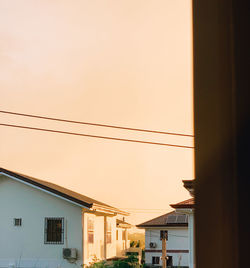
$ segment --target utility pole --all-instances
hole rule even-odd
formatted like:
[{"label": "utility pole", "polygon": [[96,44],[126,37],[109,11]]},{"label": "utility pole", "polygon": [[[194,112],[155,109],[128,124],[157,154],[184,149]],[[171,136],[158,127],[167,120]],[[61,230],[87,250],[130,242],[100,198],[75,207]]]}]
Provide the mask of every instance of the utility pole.
[{"label": "utility pole", "polygon": [[166,242],[168,238],[168,231],[161,231],[162,248],[162,268],[167,268],[167,253]]}]

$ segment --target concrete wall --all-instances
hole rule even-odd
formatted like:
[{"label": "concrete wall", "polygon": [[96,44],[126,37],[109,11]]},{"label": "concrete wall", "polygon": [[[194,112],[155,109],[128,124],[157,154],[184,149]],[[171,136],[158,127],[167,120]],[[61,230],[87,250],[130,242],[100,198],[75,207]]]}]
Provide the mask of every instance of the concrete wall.
[{"label": "concrete wall", "polygon": [[[161,257],[162,243],[160,239],[160,230],[168,230],[167,252],[169,250],[171,251],[166,254],[173,257],[173,265],[176,266],[180,265],[183,266],[189,266],[189,252],[183,252],[189,250],[188,228],[185,228],[170,228],[166,229],[162,228],[158,229],[145,229],[145,249],[146,251],[145,256],[145,260],[146,264],[152,264],[152,257],[157,256]],[[150,248],[149,243],[151,242],[155,242],[157,246],[154,248]],[[162,265],[161,259],[159,265]],[[151,252],[147,252],[147,250],[150,251]]]},{"label": "concrete wall", "polygon": [[[71,264],[62,258],[62,250],[64,247],[77,248],[78,252],[78,265],[82,264],[82,235],[81,212],[81,207],[75,205],[34,188],[14,180],[2,175],[0,179],[0,267],[7,267],[11,263],[19,263],[21,267],[44,267],[48,268],[65,267],[75,267],[75,264]],[[44,244],[44,227],[45,217],[63,217],[65,222],[64,244]],[[22,218],[22,227],[15,227],[13,223],[13,218]]]}]

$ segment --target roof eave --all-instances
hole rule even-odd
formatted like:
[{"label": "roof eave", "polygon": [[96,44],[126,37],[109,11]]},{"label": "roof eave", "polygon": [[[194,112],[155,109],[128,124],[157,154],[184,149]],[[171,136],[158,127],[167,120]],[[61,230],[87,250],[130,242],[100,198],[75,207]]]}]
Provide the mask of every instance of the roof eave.
[{"label": "roof eave", "polygon": [[90,203],[79,199],[73,196],[71,196],[66,193],[60,191],[56,189],[50,187],[46,185],[42,184],[35,180],[20,174],[7,170],[3,168],[0,168],[0,173],[17,181],[19,181],[32,187],[43,191],[58,197],[88,210],[95,211],[112,215],[114,216],[118,214],[121,215],[125,216],[129,216],[130,214],[129,213],[110,206],[103,204],[103,205],[95,203]]},{"label": "roof eave", "polygon": [[181,224],[175,224],[159,225],[136,225],[137,228],[143,228],[141,229],[148,228],[162,228],[177,227],[188,227],[188,223],[185,223]]},{"label": "roof eave", "polygon": [[181,205],[175,204],[171,204],[170,206],[175,209],[187,209],[185,208],[193,209],[194,207],[194,205],[190,204],[185,204],[187,205],[183,204]]},{"label": "roof eave", "polygon": [[118,223],[117,228],[126,228],[127,229],[132,228],[132,225],[130,224],[119,224]]},{"label": "roof eave", "polygon": [[94,203],[93,205],[92,203],[92,210],[95,211],[106,213],[110,213],[115,215],[119,214],[120,215],[127,216],[131,215],[129,213],[112,207],[99,205],[99,204]]}]

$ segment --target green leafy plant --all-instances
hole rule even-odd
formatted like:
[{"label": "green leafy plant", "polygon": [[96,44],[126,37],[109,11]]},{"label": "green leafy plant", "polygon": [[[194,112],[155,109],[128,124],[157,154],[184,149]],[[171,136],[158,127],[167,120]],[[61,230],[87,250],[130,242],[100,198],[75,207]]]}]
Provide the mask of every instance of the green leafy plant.
[{"label": "green leafy plant", "polygon": [[130,247],[134,247],[136,242],[134,241],[130,241]]},{"label": "green leafy plant", "polygon": [[115,261],[113,263],[113,267],[116,268],[131,268],[129,267],[139,268],[140,266],[138,262],[138,257],[137,259],[136,255],[132,254],[130,255],[126,258],[121,260]]}]

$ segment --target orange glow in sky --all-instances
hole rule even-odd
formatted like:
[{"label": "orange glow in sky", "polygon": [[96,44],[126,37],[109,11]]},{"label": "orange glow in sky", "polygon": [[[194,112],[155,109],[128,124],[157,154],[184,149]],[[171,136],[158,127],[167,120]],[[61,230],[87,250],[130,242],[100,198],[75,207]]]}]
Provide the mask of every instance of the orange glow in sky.
[{"label": "orange glow in sky", "polygon": [[[191,134],[193,134],[192,68],[191,0],[37,0],[0,0],[0,77],[1,109],[68,119]],[[189,198],[188,192],[183,188],[182,179],[193,179],[193,150],[141,144],[137,144],[78,137],[8,128],[0,126],[0,161],[1,167],[56,183],[116,207],[135,211],[128,220],[134,225],[172,210],[168,205]],[[148,140],[158,142],[193,145],[191,138],[175,137],[156,134],[146,134],[117,130],[44,121],[0,114],[0,122],[18,124],[124,138]],[[151,208],[154,213],[148,213]]]}]

